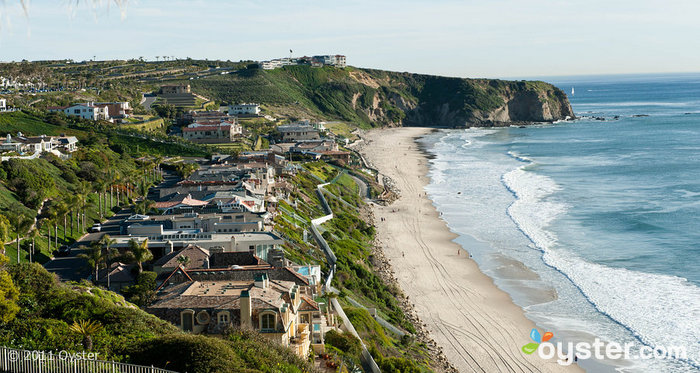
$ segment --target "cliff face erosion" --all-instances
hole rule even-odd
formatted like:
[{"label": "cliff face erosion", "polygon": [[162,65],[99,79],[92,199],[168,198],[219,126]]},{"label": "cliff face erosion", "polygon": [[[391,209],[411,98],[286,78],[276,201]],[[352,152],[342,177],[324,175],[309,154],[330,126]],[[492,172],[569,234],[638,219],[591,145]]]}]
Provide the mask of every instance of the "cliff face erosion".
[{"label": "cliff face erosion", "polygon": [[353,68],[339,69],[330,67],[316,68],[305,66],[288,66],[277,70],[245,70],[218,78],[191,82],[194,91],[224,102],[262,102],[277,113],[294,118],[304,117],[318,119],[350,121],[362,127],[387,126],[437,126],[441,127],[498,126],[539,122],[550,122],[575,117],[565,93],[552,85],[541,81],[509,81],[490,79],[466,79]]}]

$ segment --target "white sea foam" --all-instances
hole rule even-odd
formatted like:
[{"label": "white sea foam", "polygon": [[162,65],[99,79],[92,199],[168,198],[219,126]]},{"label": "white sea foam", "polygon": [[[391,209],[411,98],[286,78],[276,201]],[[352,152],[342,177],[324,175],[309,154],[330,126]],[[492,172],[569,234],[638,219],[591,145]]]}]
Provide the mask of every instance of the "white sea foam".
[{"label": "white sea foam", "polygon": [[535,161],[512,152],[510,155],[525,164],[503,175],[502,182],[517,198],[507,210],[512,220],[543,254],[544,262],[559,271],[571,280],[597,309],[631,331],[644,343],[650,346],[686,346],[689,363],[700,369],[700,288],[679,277],[644,273],[620,268],[614,268],[586,261],[564,248],[559,247],[556,235],[547,228],[551,222],[567,210],[567,205],[551,200],[550,196],[560,188],[553,179],[525,170]]}]

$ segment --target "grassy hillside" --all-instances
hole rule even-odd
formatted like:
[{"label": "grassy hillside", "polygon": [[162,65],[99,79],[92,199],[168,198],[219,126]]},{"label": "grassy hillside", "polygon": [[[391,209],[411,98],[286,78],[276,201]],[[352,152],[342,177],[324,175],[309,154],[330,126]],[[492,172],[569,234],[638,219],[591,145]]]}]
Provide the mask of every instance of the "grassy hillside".
[{"label": "grassy hillside", "polygon": [[[211,77],[190,82],[192,90],[222,102],[259,102],[273,108],[277,113],[286,114],[291,117],[305,115],[310,117],[352,122],[361,127],[404,124],[443,125],[445,120],[453,120],[457,125],[472,122],[476,125],[482,124],[491,113],[509,104],[520,96],[534,95],[536,99],[526,105],[547,105],[552,112],[553,120],[562,119],[567,115],[572,116],[566,95],[560,90],[547,83],[534,81],[511,81],[480,79],[464,79],[356,68],[337,69],[332,67],[314,68],[307,66],[288,66],[274,70],[241,70],[232,74]],[[520,111],[505,119],[512,121],[528,121],[547,120],[546,116],[540,119],[536,114]]]}]

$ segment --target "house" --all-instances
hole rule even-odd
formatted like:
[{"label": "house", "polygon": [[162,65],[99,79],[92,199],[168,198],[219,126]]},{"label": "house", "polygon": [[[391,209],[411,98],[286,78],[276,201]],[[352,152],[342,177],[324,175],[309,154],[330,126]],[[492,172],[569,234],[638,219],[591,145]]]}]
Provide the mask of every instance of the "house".
[{"label": "house", "polygon": [[13,151],[18,153],[22,152],[23,147],[24,143],[16,140],[12,138],[12,137],[9,133],[4,139],[0,139],[1,140],[0,147],[0,151],[5,152],[11,152]]},{"label": "house", "polygon": [[260,105],[253,103],[245,103],[239,104],[229,106],[228,111],[228,115],[249,115],[254,116],[260,114]]},{"label": "house", "polygon": [[293,147],[290,148],[290,151],[298,152],[302,153],[307,152],[338,151],[339,149],[338,144],[334,140],[330,139],[319,139],[317,140],[308,140],[302,141],[295,143]]},{"label": "house", "polygon": [[235,137],[242,134],[242,127],[235,121],[233,122],[221,122],[213,124],[193,123],[182,129],[183,137],[187,140],[199,143],[225,143],[232,142]]},{"label": "house", "polygon": [[346,56],[342,55],[320,55],[312,57],[312,64],[315,63],[322,65],[326,65],[338,67],[342,68],[346,67]]},{"label": "house", "polygon": [[175,251],[164,256],[157,260],[153,265],[154,272],[158,274],[165,272],[171,272],[180,265],[179,258],[182,257],[188,257],[190,261],[185,268],[200,268],[204,269],[209,268],[210,251],[194,244],[191,244],[178,251]]},{"label": "house", "polygon": [[320,135],[318,130],[307,124],[291,124],[289,125],[284,125],[276,127],[279,133],[280,133],[284,142],[296,142],[306,140],[316,140],[320,139]]},{"label": "house", "polygon": [[185,332],[204,333],[211,335],[223,334],[229,327],[237,327],[256,331],[272,341],[292,349],[301,357],[307,357],[311,346],[311,324],[299,322],[302,300],[298,285],[292,282],[279,280],[271,280],[262,272],[253,280],[235,281],[231,280],[215,281],[199,281],[191,280],[172,285],[167,282],[160,288],[155,302],[146,310],[164,320],[171,322]]},{"label": "house", "polygon": [[[234,213],[209,213],[202,214],[194,212],[172,215],[157,215],[152,217],[143,215],[134,215],[126,219],[121,226],[122,235],[129,232],[129,227],[133,225],[162,225],[164,230],[193,229],[197,229],[203,232],[218,233],[229,233],[264,231],[264,223],[267,213],[254,213],[247,211]],[[144,217],[142,218],[136,218],[135,216]]]},{"label": "house", "polygon": [[7,108],[6,99],[0,99],[0,111],[5,111]]},{"label": "house", "polygon": [[98,106],[91,102],[86,103],[82,103],[69,106],[51,106],[46,109],[50,112],[62,112],[67,115],[72,116],[76,116],[82,118],[96,121],[99,120],[109,120],[110,118],[108,106]]},{"label": "house", "polygon": [[52,143],[54,149],[58,149],[68,153],[74,152],[77,148],[78,139],[74,136],[61,136],[59,137],[53,138],[53,145]]},{"label": "house", "polygon": [[191,244],[179,251],[175,251],[160,258],[154,264],[154,272],[158,273],[160,278],[164,279],[163,274],[169,274],[182,264],[177,260],[181,257],[189,257],[189,263],[184,267],[190,272],[199,270],[218,269],[237,269],[256,270],[273,268],[270,264],[264,261],[250,252],[218,252],[210,253],[208,250],[194,244]]},{"label": "house", "polygon": [[109,290],[116,292],[120,291],[124,288],[134,284],[137,276],[137,269],[135,264],[126,264],[119,262],[115,262],[110,265],[110,269],[104,268],[98,271],[98,283],[106,288],[108,283],[108,273],[109,275]]},{"label": "house", "polygon": [[266,261],[270,252],[278,249],[285,242],[282,238],[271,232],[220,233],[202,232],[196,229],[168,230],[164,229],[162,225],[146,225],[134,224],[129,226],[128,235],[118,235],[113,237],[117,242],[113,247],[118,248],[127,248],[130,240],[135,239],[140,242],[148,238],[148,246],[156,259],[186,247],[192,243],[212,253],[219,252],[249,252]]},{"label": "house", "polygon": [[50,152],[52,149],[53,138],[43,135],[39,136],[28,137],[18,136],[17,140],[24,143],[28,147],[28,151],[33,153],[40,152]]},{"label": "house", "polygon": [[252,266],[247,267],[208,269],[187,269],[179,267],[166,277],[158,288],[156,300],[146,311],[174,324],[184,331],[195,333],[221,334],[229,327],[238,327],[256,330],[264,336],[269,338],[295,350],[299,356],[307,357],[311,346],[316,353],[324,352],[324,333],[335,324],[335,318],[328,307],[313,300],[308,281],[289,267],[279,268]]},{"label": "house", "polygon": [[157,202],[153,205],[156,209],[163,210],[166,214],[170,211],[174,211],[178,209],[195,207],[207,205],[208,202],[192,198],[191,194],[180,194],[174,196],[166,201]]},{"label": "house", "polygon": [[131,116],[133,112],[129,102],[97,102],[93,105],[101,108],[105,108],[109,114],[109,119],[125,119]]}]

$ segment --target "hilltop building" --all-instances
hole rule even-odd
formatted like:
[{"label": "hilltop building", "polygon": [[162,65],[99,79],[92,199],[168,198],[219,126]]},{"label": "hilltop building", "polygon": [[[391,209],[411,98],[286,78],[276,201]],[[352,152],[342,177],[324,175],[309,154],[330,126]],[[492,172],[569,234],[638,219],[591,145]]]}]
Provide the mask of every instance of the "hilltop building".
[{"label": "hilltop building", "polygon": [[269,70],[291,65],[309,65],[314,67],[333,66],[341,68],[345,68],[347,66],[346,61],[346,55],[316,55],[318,56],[308,57],[307,56],[295,58],[281,58],[258,62],[259,67],[266,70]]},{"label": "hilltop building", "polygon": [[260,114],[260,105],[253,103],[245,103],[241,104],[230,105],[228,108],[228,115],[235,115],[240,116],[238,115],[249,116],[256,116]]}]

